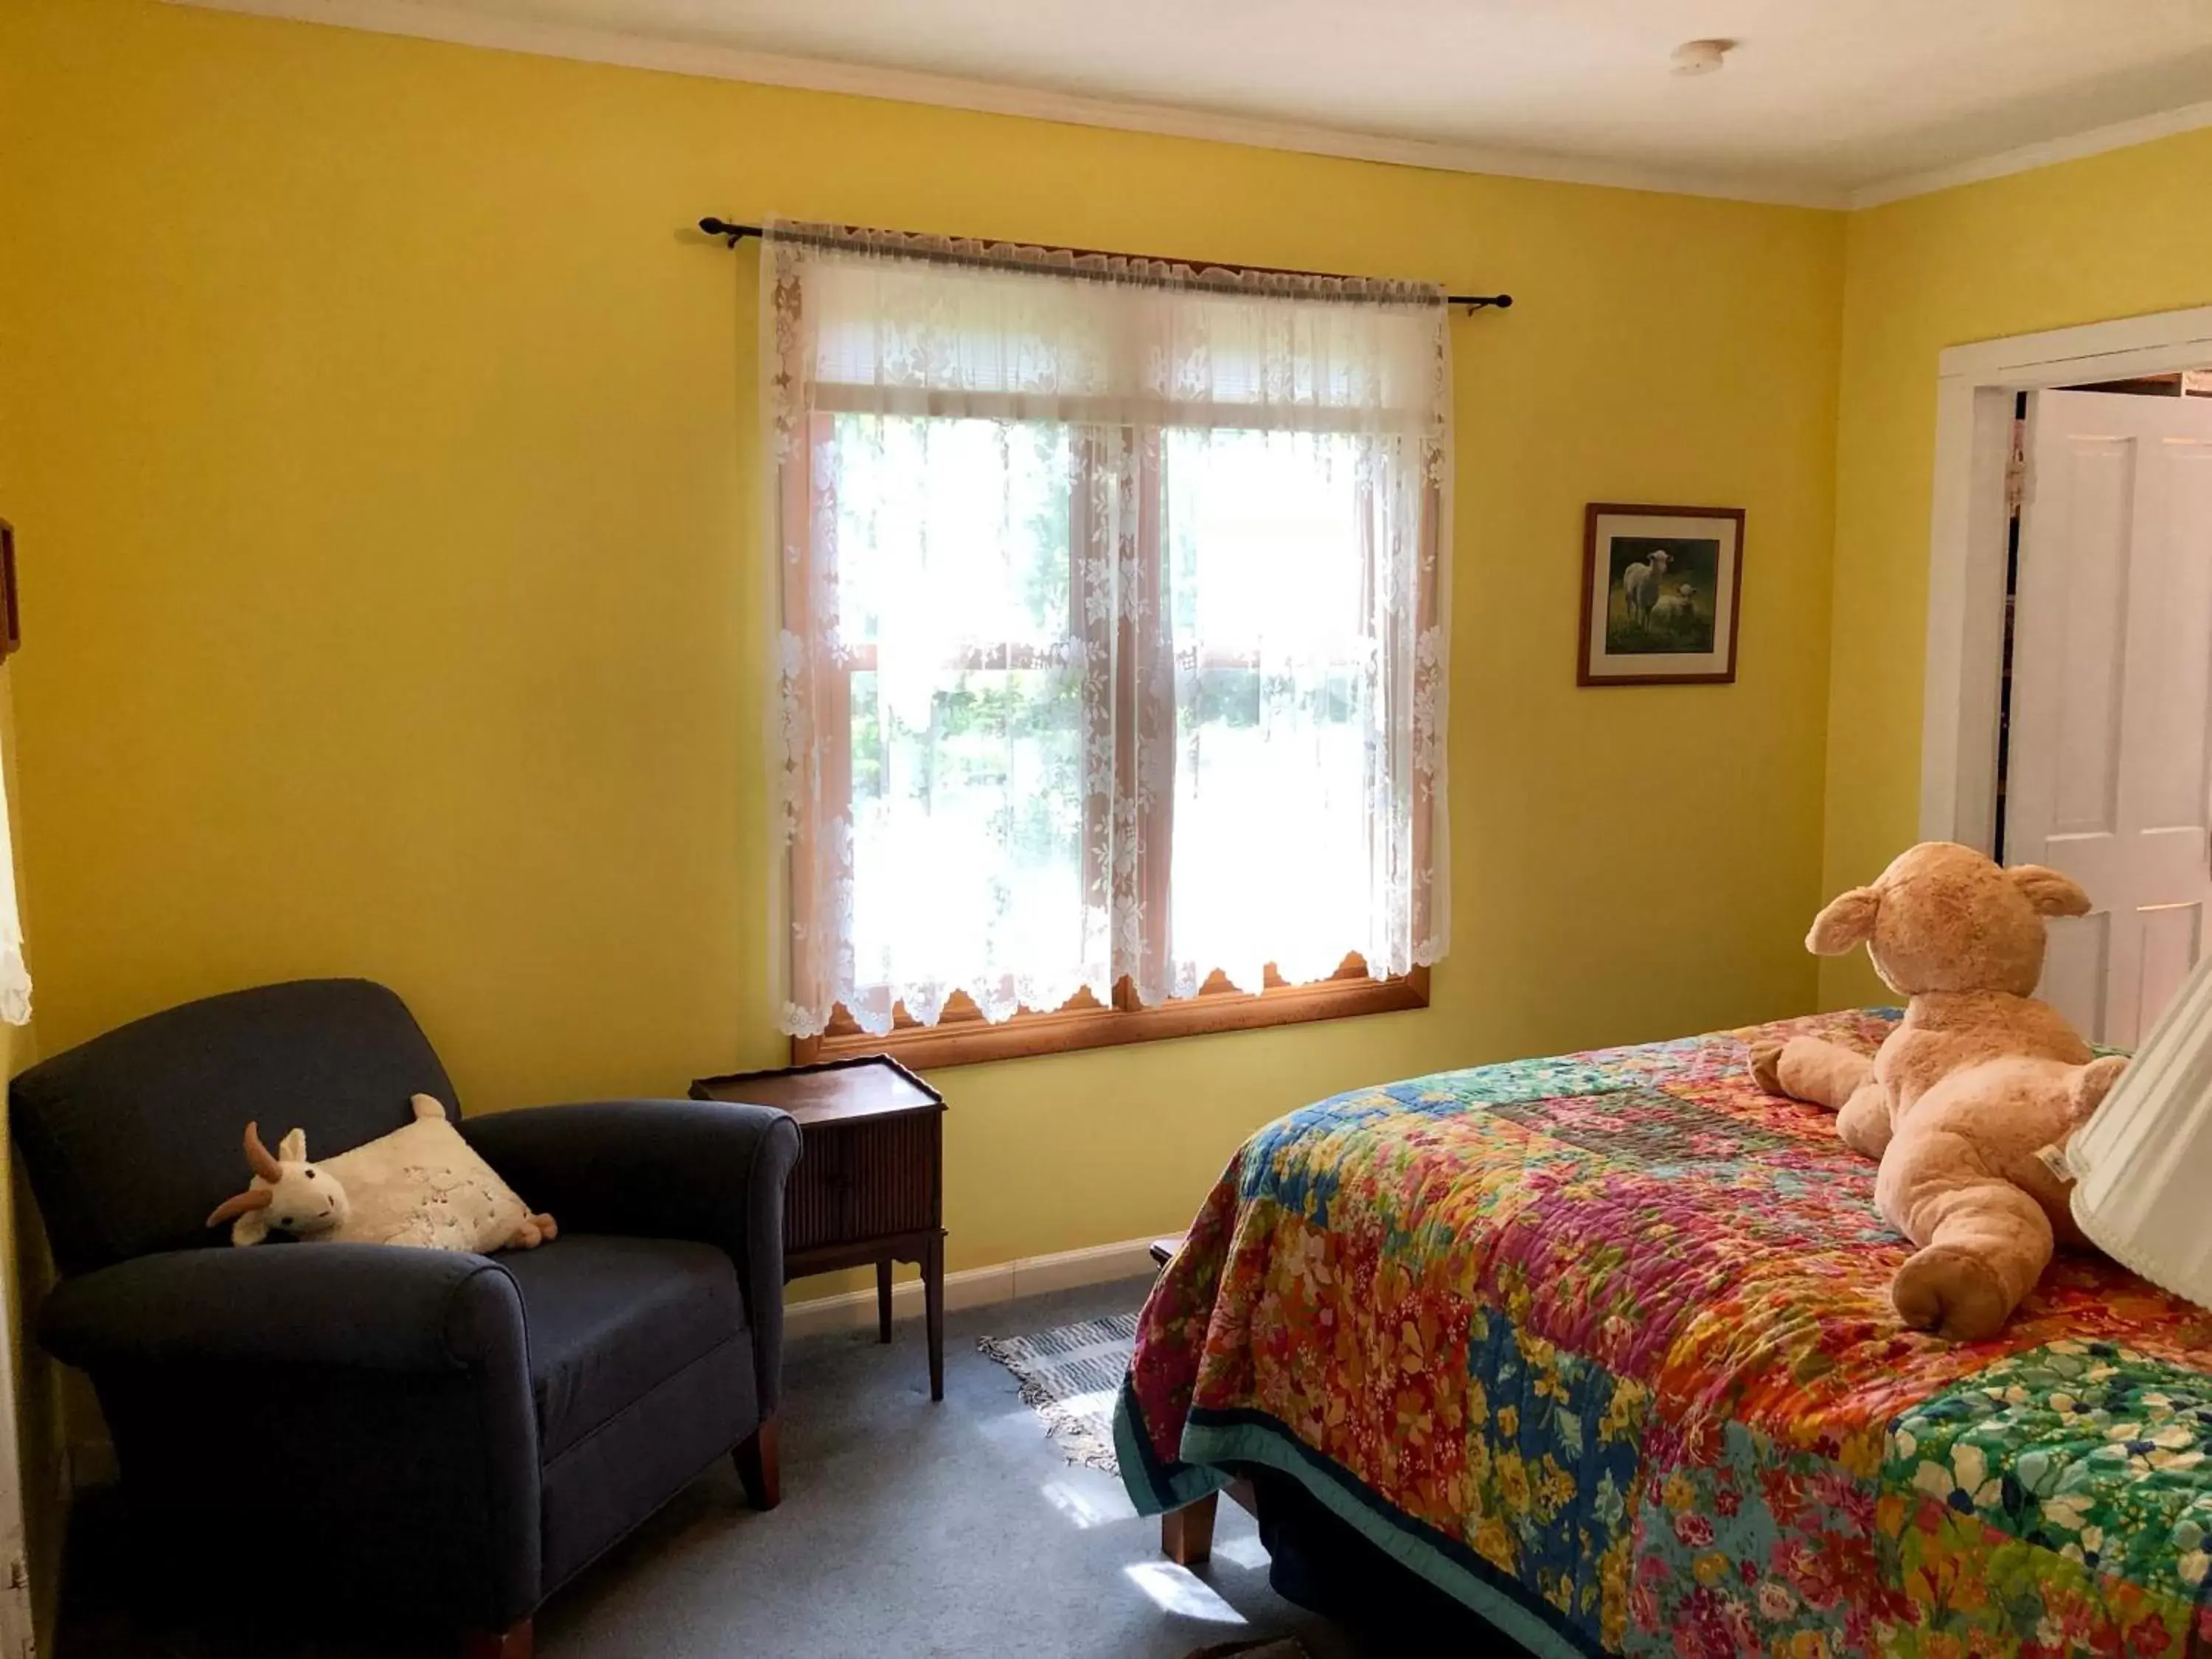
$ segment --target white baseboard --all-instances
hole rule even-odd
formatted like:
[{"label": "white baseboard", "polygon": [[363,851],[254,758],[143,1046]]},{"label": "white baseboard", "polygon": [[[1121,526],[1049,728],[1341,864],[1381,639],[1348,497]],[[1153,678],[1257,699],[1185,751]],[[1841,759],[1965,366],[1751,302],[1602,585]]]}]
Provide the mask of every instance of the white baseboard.
[{"label": "white baseboard", "polygon": [[[1149,1237],[946,1273],[944,1297],[948,1310],[979,1306],[1066,1289],[1147,1275],[1153,1272]],[[787,1337],[874,1326],[877,1318],[875,1290],[872,1288],[787,1304],[784,1328]],[[922,1286],[919,1279],[905,1279],[893,1285],[893,1317],[917,1316],[923,1312]]]}]

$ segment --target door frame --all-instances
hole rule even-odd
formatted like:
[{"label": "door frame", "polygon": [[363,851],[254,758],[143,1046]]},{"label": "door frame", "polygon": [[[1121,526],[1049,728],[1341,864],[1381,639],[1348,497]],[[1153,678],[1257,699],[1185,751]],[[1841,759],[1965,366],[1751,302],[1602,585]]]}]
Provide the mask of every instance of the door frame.
[{"label": "door frame", "polygon": [[1993,853],[2008,537],[2004,476],[2012,441],[2013,408],[2018,392],[2212,366],[2212,305],[1973,343],[1945,349],[1939,356],[1921,773],[1919,838],[1957,842]]}]

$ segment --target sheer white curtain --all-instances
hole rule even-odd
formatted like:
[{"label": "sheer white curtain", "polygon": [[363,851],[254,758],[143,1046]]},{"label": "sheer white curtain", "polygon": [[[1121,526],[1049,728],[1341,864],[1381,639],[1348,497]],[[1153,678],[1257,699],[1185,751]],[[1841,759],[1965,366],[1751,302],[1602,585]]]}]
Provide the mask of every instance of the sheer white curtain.
[{"label": "sheer white curtain", "polygon": [[1448,941],[1445,781],[1450,373],[1443,295],[1426,285],[1217,270],[869,231],[775,224],[766,237],[763,313],[783,599],[781,665],[792,949],[787,1031],[818,1033],[840,1002],[871,1032],[889,1029],[896,1004],[927,1024],[962,990],[991,1018],[1126,989],[1144,1003],[1195,994],[1212,971],[1256,991],[1269,963],[1290,982],[1328,977],[1354,951],[1380,976],[1438,960]]},{"label": "sheer white curtain", "polygon": [[15,879],[9,808],[3,780],[0,780],[0,1022],[19,1026],[27,1024],[32,1018],[32,984],[25,962]]}]

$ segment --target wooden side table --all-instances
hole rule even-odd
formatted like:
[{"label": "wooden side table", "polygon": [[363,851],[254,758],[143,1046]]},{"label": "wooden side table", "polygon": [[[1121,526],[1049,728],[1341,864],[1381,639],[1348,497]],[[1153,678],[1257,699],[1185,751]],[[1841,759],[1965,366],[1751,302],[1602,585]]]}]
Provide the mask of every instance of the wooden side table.
[{"label": "wooden side table", "polygon": [[692,1098],[754,1103],[787,1110],[799,1123],[803,1150],[787,1190],[785,1277],[788,1279],[872,1262],[876,1266],[879,1340],[891,1340],[891,1276],[894,1261],[912,1261],[920,1267],[924,1290],[931,1399],[943,1399],[943,1355],[942,1095],[888,1056],[867,1056],[805,1066],[697,1079],[690,1087]]}]

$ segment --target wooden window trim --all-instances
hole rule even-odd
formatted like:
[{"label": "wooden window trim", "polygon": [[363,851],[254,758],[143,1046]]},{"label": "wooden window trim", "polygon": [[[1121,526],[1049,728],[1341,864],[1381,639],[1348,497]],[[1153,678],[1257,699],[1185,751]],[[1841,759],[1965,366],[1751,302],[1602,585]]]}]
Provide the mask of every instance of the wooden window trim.
[{"label": "wooden window trim", "polygon": [[[891,1032],[874,1036],[859,1029],[841,1008],[829,1030],[817,1036],[793,1038],[792,1063],[804,1065],[866,1054],[888,1054],[914,1069],[930,1069],[1176,1038],[1208,1033],[1258,1029],[1424,1008],[1430,1004],[1430,969],[1420,966],[1401,976],[1374,980],[1355,957],[1332,979],[1304,985],[1282,984],[1269,969],[1270,984],[1258,994],[1238,992],[1214,977],[1197,996],[1146,1006],[1101,1006],[1085,992],[1058,1011],[1022,1011],[996,1025],[985,1020],[964,997],[957,999],[935,1026],[915,1025],[900,1011]],[[1115,1000],[1126,1001],[1126,983]]]}]

